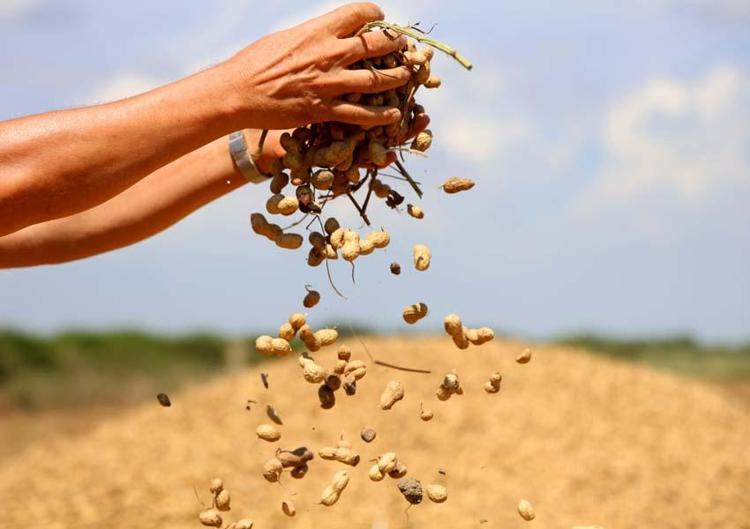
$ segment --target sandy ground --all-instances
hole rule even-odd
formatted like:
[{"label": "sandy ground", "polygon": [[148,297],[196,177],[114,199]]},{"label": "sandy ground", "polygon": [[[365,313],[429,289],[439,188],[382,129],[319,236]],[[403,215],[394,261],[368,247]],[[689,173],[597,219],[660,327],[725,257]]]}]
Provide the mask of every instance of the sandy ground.
[{"label": "sandy ground", "polygon": [[[270,373],[271,390],[262,389],[257,369],[225,377],[171,396],[173,407],[164,409],[154,401],[106,418],[90,431],[38,441],[0,462],[1,528],[198,528],[196,486],[204,503],[209,501],[207,488],[210,478],[220,475],[234,498],[226,522],[249,516],[259,529],[291,527],[360,528],[570,528],[576,525],[597,525],[607,528],[750,528],[750,414],[747,407],[711,386],[562,348],[536,347],[531,363],[522,366],[512,361],[522,345],[503,341],[460,352],[446,339],[406,340],[393,338],[367,341],[370,349],[382,360],[433,368],[433,375],[405,373],[372,366],[354,398],[339,392],[337,406],[328,412],[318,407],[315,386],[305,383],[293,357],[263,367]],[[281,486],[264,482],[260,471],[262,463],[279,446],[290,449],[304,444],[314,450],[333,443],[342,432],[360,453],[363,461],[356,469],[315,458],[305,479],[295,480],[286,475]],[[425,503],[408,509],[390,477],[376,484],[367,479],[367,460],[387,451],[395,451],[414,477],[426,484],[436,480],[438,467],[445,469],[449,498],[446,504]],[[255,426],[267,421],[262,408],[271,401],[284,419],[281,442],[272,444],[255,439]],[[351,482],[335,507],[317,505],[326,482],[340,469],[350,469]],[[441,403],[433,395],[443,373],[456,368],[466,393]],[[377,406],[380,392],[390,378],[403,382],[407,397],[387,412]],[[480,388],[493,369],[504,373],[501,393],[489,396]],[[534,503],[538,518],[528,523],[519,518],[515,507],[522,497]],[[294,519],[285,518],[279,506],[283,499],[292,499],[299,512]],[[363,425],[377,429],[377,439],[369,446],[358,438]],[[435,411],[435,418],[426,424],[419,419],[420,399]],[[320,363],[333,364],[334,350],[315,355]],[[358,343],[352,342],[355,357],[367,359]],[[247,412],[247,398],[260,401]]]}]

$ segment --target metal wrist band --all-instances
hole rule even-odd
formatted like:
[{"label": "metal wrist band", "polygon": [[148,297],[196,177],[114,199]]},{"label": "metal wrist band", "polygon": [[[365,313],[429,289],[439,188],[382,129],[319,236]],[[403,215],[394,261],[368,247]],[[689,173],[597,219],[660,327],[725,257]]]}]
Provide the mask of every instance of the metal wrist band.
[{"label": "metal wrist band", "polygon": [[230,154],[235,165],[242,175],[249,181],[253,183],[259,183],[267,180],[268,177],[262,174],[258,169],[247,151],[247,145],[243,131],[237,131],[229,135],[229,148]]}]

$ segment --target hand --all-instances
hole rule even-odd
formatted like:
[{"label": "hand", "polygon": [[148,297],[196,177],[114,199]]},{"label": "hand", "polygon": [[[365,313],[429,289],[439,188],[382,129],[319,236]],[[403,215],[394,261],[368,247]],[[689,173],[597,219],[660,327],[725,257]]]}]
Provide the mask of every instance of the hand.
[{"label": "hand", "polygon": [[398,121],[401,115],[399,109],[391,107],[375,107],[350,103],[339,98],[344,94],[381,92],[404,85],[411,75],[406,67],[381,70],[377,73],[367,69],[349,70],[348,66],[365,58],[382,56],[405,47],[406,38],[387,35],[381,31],[373,31],[357,36],[352,36],[366,23],[384,18],[380,7],[370,3],[347,4],[327,14],[292,28],[265,37],[247,47],[219,67],[223,69],[233,86],[234,104],[244,127],[260,129],[286,129],[323,121],[337,121],[356,124],[366,127],[385,125]]}]

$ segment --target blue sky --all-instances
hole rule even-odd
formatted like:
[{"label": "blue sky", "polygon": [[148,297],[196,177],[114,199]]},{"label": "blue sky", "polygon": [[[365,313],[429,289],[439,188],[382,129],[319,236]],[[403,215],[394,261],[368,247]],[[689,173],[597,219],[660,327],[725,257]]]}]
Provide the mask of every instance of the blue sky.
[{"label": "blue sky", "polygon": [[[425,2],[384,2],[389,20],[421,23],[475,61],[471,74],[442,56],[433,66],[444,80],[443,88],[419,96],[432,116],[435,138],[429,159],[411,159],[412,172],[426,185],[425,220],[420,223],[381,207],[374,210],[375,220],[395,235],[389,250],[358,261],[356,286],[351,284],[348,267],[338,262],[332,271],[348,302],[334,297],[322,269],[308,269],[301,255],[273,248],[249,232],[248,214],[263,207],[266,188],[248,187],[201,210],[167,232],[134,247],[68,265],[0,272],[0,323],[40,329],[134,325],[177,332],[198,327],[237,333],[273,328],[297,307],[308,282],[324,294],[312,322],[354,320],[401,330],[401,307],[421,299],[432,309],[425,326],[437,326],[445,313],[458,312],[468,323],[538,337],[585,329],[629,335],[687,332],[708,340],[729,341],[750,338],[750,31],[750,0],[593,2]],[[223,1],[97,2],[93,1],[0,0],[0,119],[120,98],[175,79],[221,60],[263,34],[328,10],[337,3]],[[393,259],[407,265],[412,244],[430,244],[435,258],[429,273],[390,277],[386,267]],[[475,178],[478,186],[469,194],[446,197],[435,188],[443,179],[453,175]],[[338,205],[341,218],[355,221],[348,207]]]}]

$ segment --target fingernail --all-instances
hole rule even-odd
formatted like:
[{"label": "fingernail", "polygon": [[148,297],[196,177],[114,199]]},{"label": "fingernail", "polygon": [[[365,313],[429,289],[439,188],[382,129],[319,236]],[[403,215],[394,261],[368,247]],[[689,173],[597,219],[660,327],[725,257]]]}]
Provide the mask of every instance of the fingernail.
[{"label": "fingernail", "polygon": [[398,121],[401,117],[401,111],[397,108],[393,108],[389,110],[388,110],[386,114],[387,118],[391,120],[391,122],[393,122]]}]

